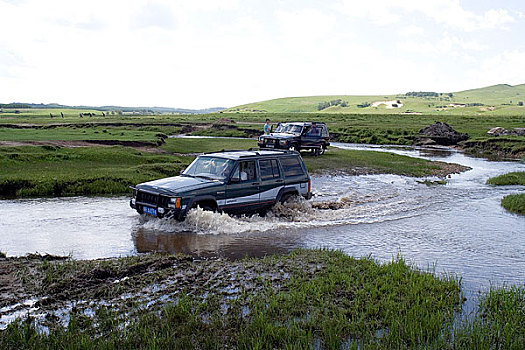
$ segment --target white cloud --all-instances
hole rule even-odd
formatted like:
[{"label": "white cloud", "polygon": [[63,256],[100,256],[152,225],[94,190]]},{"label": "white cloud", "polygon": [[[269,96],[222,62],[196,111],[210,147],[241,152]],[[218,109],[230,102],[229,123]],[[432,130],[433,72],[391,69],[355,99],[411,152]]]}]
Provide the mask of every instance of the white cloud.
[{"label": "white cloud", "polygon": [[525,65],[522,63],[525,62],[525,51],[515,50],[507,51],[500,54],[484,59],[480,65],[474,68],[470,69],[467,73],[468,80],[474,85],[471,86],[484,86],[502,83],[507,83],[512,85],[524,83],[525,71]]},{"label": "white cloud", "polygon": [[469,62],[473,62],[472,52],[477,52],[487,50],[488,46],[480,43],[476,40],[470,40],[468,41],[456,36],[446,33],[440,38],[435,38],[431,41],[415,41],[411,40],[403,41],[399,41],[396,45],[398,49],[406,52],[417,53],[423,56],[427,56],[430,55],[436,57],[444,56],[444,58],[449,57],[457,57],[465,59]]},{"label": "white cloud", "polygon": [[402,28],[398,31],[400,35],[409,37],[412,36],[420,36],[424,34],[424,30],[422,27],[414,25],[409,25]]},{"label": "white cloud", "polygon": [[352,18],[356,18],[365,19],[376,25],[384,26],[399,22],[400,16],[393,11],[394,6],[392,6],[391,1],[385,0],[369,0],[365,1],[343,0],[337,3],[334,7],[336,10]]},{"label": "white cloud", "polygon": [[292,12],[288,12],[280,10],[276,11],[276,17],[279,21],[282,35],[291,40],[309,41],[312,42],[324,37],[328,34],[332,32],[335,24],[335,17],[332,15],[328,15],[319,10],[309,9],[303,9]]},{"label": "white cloud", "polygon": [[464,9],[458,0],[399,0],[395,1],[385,0],[370,0],[366,1],[342,0],[335,7],[350,17],[356,17],[367,18],[373,23],[379,25],[386,25],[400,22],[401,18],[408,19],[407,15],[413,13],[420,13],[440,24],[453,28],[469,31],[484,29],[505,29],[505,25],[515,21],[508,11],[503,9],[491,9],[482,14],[478,14]]},{"label": "white cloud", "polygon": [[[517,65],[521,55],[508,50],[500,58],[486,42],[488,32],[495,41],[501,27],[510,26],[517,34],[523,27],[523,21],[515,21],[519,16],[514,9],[465,10],[459,1],[371,0],[365,1],[308,2],[308,8],[294,0],[271,1],[263,4],[256,1],[216,0],[176,1],[165,0],[11,1],[0,0],[0,77],[0,101],[30,101],[81,104],[161,105],[194,108],[213,106],[229,106],[277,97],[322,94],[378,94],[423,89],[450,91],[446,84],[467,80],[466,72],[484,62],[484,70],[491,76],[498,77],[489,66],[499,64],[513,67],[517,80],[525,81],[525,75]],[[505,40],[499,43],[498,51],[519,47],[520,36],[506,33]]]}]

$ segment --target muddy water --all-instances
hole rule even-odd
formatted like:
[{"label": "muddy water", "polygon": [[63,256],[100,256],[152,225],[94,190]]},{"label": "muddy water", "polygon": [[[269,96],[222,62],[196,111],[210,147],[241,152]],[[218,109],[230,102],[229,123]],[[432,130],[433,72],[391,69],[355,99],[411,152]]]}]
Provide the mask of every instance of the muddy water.
[{"label": "muddy water", "polygon": [[86,197],[0,201],[0,250],[12,256],[35,252],[55,254],[69,254],[78,259],[122,256],[152,251],[175,252],[234,258],[285,252],[298,247],[339,249],[353,256],[370,256],[381,261],[388,261],[399,254],[416,266],[461,276],[464,290],[468,295],[492,285],[525,283],[525,217],[506,212],[499,204],[504,195],[523,191],[524,187],[493,187],[484,184],[489,177],[513,171],[525,171],[525,164],[516,162],[493,162],[467,157],[460,153],[446,149],[391,148],[337,144],[341,148],[371,149],[457,163],[470,166],[474,170],[450,176],[446,185],[428,186],[418,179],[389,175],[353,176],[317,176],[313,178],[314,199],[310,202],[300,201],[275,208],[267,217],[234,218],[216,213],[193,211],[184,223],[141,217],[130,208],[126,197],[92,198]]}]

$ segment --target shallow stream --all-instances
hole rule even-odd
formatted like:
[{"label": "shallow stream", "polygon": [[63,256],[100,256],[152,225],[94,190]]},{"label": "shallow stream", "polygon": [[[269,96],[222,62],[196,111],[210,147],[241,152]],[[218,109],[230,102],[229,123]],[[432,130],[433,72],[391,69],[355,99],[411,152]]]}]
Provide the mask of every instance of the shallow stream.
[{"label": "shallow stream", "polygon": [[211,212],[193,211],[184,223],[155,219],[145,219],[130,208],[127,197],[84,197],[7,200],[0,201],[0,250],[12,257],[36,252],[71,256],[77,260],[131,255],[151,251],[174,252],[235,258],[285,252],[298,247],[339,249],[355,257],[370,256],[380,261],[389,261],[399,255],[418,267],[461,276],[464,293],[468,297],[493,285],[525,283],[525,217],[507,212],[500,205],[501,198],[509,194],[523,192],[525,188],[513,186],[496,187],[484,184],[488,178],[513,171],[525,171],[525,164],[517,162],[493,162],[469,157],[450,149],[424,149],[337,144],[341,148],[377,150],[466,165],[473,170],[450,176],[445,185],[426,185],[421,179],[390,175],[348,176],[314,176],[312,185],[315,196],[311,202],[302,201],[278,207],[266,217],[235,218]]}]

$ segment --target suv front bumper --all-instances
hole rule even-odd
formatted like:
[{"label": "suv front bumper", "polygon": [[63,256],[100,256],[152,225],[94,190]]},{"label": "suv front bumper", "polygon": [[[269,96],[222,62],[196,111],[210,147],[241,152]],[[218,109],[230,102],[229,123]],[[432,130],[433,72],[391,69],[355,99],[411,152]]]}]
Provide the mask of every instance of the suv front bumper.
[{"label": "suv front bumper", "polygon": [[139,214],[144,215],[161,218],[173,218],[179,221],[184,220],[185,216],[185,212],[181,209],[165,208],[161,206],[153,206],[148,203],[136,202],[135,198],[130,199],[130,207],[136,210]]}]

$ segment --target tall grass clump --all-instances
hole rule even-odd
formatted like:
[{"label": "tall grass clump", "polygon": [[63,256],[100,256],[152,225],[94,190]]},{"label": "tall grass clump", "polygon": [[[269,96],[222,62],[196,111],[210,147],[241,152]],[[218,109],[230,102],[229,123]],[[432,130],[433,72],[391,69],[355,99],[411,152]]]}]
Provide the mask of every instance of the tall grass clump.
[{"label": "tall grass clump", "polygon": [[505,196],[501,201],[501,205],[507,210],[518,214],[525,214],[525,193],[521,193],[523,194],[514,194]]},{"label": "tall grass clump", "polygon": [[496,289],[492,289],[485,295],[481,298],[479,309],[472,320],[464,320],[463,324],[455,330],[454,345],[454,349],[525,349],[525,286],[512,286]]},{"label": "tall grass clump", "polygon": [[487,180],[487,184],[494,185],[502,186],[507,185],[520,185],[525,186],[525,172],[513,172],[505,174],[499,176],[493,177]]}]

